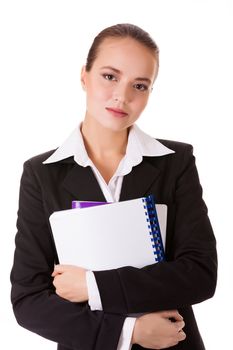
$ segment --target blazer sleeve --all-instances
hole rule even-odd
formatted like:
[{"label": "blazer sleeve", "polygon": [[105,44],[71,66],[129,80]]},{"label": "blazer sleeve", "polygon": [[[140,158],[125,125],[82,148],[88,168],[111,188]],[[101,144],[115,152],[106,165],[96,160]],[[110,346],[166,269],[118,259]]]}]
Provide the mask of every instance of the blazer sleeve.
[{"label": "blazer sleeve", "polygon": [[[170,253],[168,261],[155,264],[140,269],[132,267],[124,267],[117,269],[106,271],[96,271],[94,272],[99,290],[104,311],[108,312],[129,313],[151,312],[161,310],[182,308],[202,301],[213,296],[216,287],[217,267],[216,242],[207,213],[207,209],[202,197],[202,190],[199,180],[191,145],[183,151],[182,161],[175,167],[180,168],[176,175],[174,172],[174,193],[172,201],[175,219],[172,223],[172,234],[169,238]],[[111,284],[111,289],[107,288]]]},{"label": "blazer sleeve", "polygon": [[41,193],[40,187],[29,161],[25,163],[20,188],[19,205],[17,225],[16,244],[13,267],[11,273],[12,291],[11,295],[14,313],[19,324],[31,331],[71,349],[95,350],[110,349],[116,349],[121,332],[125,317],[120,315],[98,311],[92,312],[87,303],[73,303],[61,298],[55,294],[51,274],[54,267],[55,256],[53,243],[50,232],[47,218],[45,212],[43,199]]}]

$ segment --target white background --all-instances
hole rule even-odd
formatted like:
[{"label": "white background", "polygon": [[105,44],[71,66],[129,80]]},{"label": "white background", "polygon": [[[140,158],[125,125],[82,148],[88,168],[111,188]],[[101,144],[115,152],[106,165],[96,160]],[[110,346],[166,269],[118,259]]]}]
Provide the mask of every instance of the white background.
[{"label": "white background", "polygon": [[106,26],[121,22],[130,22],[141,26],[153,36],[160,48],[161,65],[159,76],[146,111],[139,121],[139,125],[147,132],[156,137],[178,140],[193,144],[205,199],[218,242],[219,262],[219,275],[217,291],[214,298],[195,307],[196,316],[207,350],[221,349],[225,343],[227,348],[232,348],[232,313],[233,277],[232,248],[233,241],[232,220],[232,128],[229,120],[233,118],[232,96],[233,90],[233,38],[233,5],[231,0],[166,0],[140,1],[136,0],[96,1],[27,0],[13,1],[0,1],[0,72],[1,178],[0,182],[1,198],[1,231],[0,240],[1,291],[0,306],[1,344],[6,344],[5,349],[13,349],[15,343],[18,350],[40,349],[51,350],[56,348],[55,344],[29,332],[18,326],[13,316],[9,299],[10,290],[9,275],[13,256],[16,214],[18,202],[18,191],[23,162],[30,157],[56,147],[65,139],[83,117],[85,102],[85,97],[80,87],[79,77],[81,68],[94,35]]}]

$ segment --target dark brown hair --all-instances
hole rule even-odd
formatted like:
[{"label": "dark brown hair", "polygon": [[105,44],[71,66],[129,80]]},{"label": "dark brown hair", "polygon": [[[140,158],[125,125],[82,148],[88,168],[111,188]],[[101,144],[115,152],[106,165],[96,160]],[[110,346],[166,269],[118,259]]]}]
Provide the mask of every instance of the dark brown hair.
[{"label": "dark brown hair", "polygon": [[110,37],[119,38],[124,38],[128,37],[133,39],[140,43],[149,49],[154,53],[158,62],[158,58],[159,50],[157,45],[155,42],[146,31],[135,25],[127,23],[121,23],[123,24],[118,24],[108,27],[104,29],[95,37],[93,42],[88,53],[86,64],[86,71],[90,71],[97,56],[99,47],[105,39]]}]

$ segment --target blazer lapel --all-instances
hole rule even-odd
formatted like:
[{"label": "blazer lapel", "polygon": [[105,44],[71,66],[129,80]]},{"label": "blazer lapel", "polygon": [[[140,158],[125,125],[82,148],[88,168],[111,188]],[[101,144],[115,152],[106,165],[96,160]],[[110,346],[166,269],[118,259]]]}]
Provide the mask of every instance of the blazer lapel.
[{"label": "blazer lapel", "polygon": [[160,172],[158,168],[156,168],[144,159],[138,166],[134,167],[130,173],[124,177],[122,187],[120,198],[121,201],[126,200],[142,197],[148,194],[150,189],[154,182],[159,178]]},{"label": "blazer lapel", "polygon": [[96,201],[100,201],[107,202],[104,196],[96,178],[90,166],[86,167],[82,167],[75,162],[75,164],[71,170],[68,173],[63,182],[63,186],[75,199],[80,200]]},{"label": "blazer lapel", "polygon": [[[72,168],[68,173],[65,178],[63,182],[63,186],[75,199],[80,200],[98,201],[107,202],[104,196],[96,178],[92,170],[89,166],[87,167],[83,167],[74,162],[74,166]],[[156,168],[144,159],[138,166],[134,167],[130,173],[124,177],[121,192],[120,199],[121,201],[126,200],[142,197],[149,193],[149,191],[154,182],[159,178],[160,172],[158,168]]]}]

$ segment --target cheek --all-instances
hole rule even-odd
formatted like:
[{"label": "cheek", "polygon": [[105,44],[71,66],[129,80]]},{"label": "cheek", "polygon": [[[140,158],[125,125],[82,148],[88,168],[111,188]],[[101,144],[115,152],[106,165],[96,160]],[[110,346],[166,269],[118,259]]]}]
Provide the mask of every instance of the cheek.
[{"label": "cheek", "polygon": [[112,90],[110,87],[102,86],[100,84],[97,86],[93,84],[94,85],[89,86],[87,93],[88,97],[96,101],[106,101],[110,99],[111,99],[112,95]]},{"label": "cheek", "polygon": [[148,96],[144,96],[144,97],[139,99],[138,101],[137,99],[136,106],[136,107],[139,113],[143,111],[147,104],[148,100]]}]

